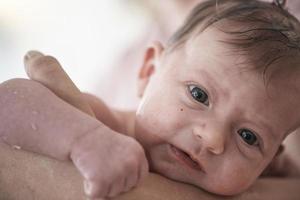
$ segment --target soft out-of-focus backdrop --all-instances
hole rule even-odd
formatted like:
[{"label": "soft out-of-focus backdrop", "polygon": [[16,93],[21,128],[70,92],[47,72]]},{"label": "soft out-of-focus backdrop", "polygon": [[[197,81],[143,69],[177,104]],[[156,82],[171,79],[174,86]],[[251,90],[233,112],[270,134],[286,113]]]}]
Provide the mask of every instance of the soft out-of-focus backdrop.
[{"label": "soft out-of-focus backdrop", "polygon": [[[23,67],[23,56],[28,50],[35,49],[54,56],[60,61],[66,71],[81,90],[90,92],[100,97],[111,106],[122,109],[134,109],[139,102],[136,96],[136,79],[139,68],[142,62],[143,54],[147,45],[151,40],[159,40],[164,43],[167,39],[182,22],[184,18],[193,6],[202,0],[86,0],[0,0],[0,82],[14,77],[26,77]],[[293,13],[299,16],[300,0],[288,0],[288,7]]]},{"label": "soft out-of-focus backdrop", "polygon": [[47,54],[51,54],[58,58],[67,72],[81,89],[97,93],[98,81],[104,77],[108,72],[109,68],[106,66],[111,66],[116,56],[120,54],[124,46],[127,46],[144,28],[147,17],[145,13],[133,6],[134,4],[126,1],[108,0],[4,0],[0,0],[0,82],[15,77],[26,77],[23,67],[23,57],[26,51],[33,49],[39,50]]},{"label": "soft out-of-focus backdrop", "polygon": [[[36,49],[48,54],[53,55],[60,61],[64,68],[79,88],[84,91],[88,91],[100,97],[111,106],[121,109],[135,109],[138,103],[136,95],[136,79],[139,68],[142,62],[143,54],[147,45],[151,40],[159,40],[164,43],[167,39],[182,22],[188,11],[198,2],[203,0],[0,0],[0,82],[17,77],[26,77],[23,65],[23,56],[29,49]],[[299,158],[299,146],[300,134],[295,134],[288,137],[286,141],[286,150],[294,158]],[[300,0],[288,0],[288,9],[299,18],[300,14]],[[300,167],[300,159],[295,160]]]},{"label": "soft out-of-focus backdrop", "polygon": [[153,0],[54,0],[0,0],[0,82],[17,77],[26,77],[23,67],[23,56],[28,50],[35,49],[54,56],[60,61],[66,71],[81,90],[90,92],[102,97],[105,101],[118,108],[134,108],[138,101],[135,97],[135,85],[137,69],[142,61],[142,53],[148,41],[154,39],[159,39],[163,40],[169,36],[182,20],[191,3],[198,0],[169,0],[163,1]]}]

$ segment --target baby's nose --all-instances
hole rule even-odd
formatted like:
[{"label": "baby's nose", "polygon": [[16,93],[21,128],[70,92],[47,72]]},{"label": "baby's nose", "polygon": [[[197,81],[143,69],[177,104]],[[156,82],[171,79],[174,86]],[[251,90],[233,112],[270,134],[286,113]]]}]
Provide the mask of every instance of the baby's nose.
[{"label": "baby's nose", "polygon": [[193,134],[199,142],[201,142],[202,151],[205,150],[212,153],[216,155],[219,155],[223,153],[225,148],[226,139],[227,135],[224,130],[224,126],[223,128],[219,126],[212,126],[214,127],[204,126],[206,127],[205,129],[195,128],[193,130]]}]

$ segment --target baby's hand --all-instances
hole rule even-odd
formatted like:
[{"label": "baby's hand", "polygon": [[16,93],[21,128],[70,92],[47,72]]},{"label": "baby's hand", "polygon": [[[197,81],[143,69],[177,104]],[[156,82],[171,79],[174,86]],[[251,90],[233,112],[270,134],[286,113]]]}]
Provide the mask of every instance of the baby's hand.
[{"label": "baby's hand", "polygon": [[134,139],[124,135],[122,135],[109,129],[100,128],[88,133],[77,140],[74,144],[71,151],[71,158],[74,163],[84,178],[84,190],[87,196],[94,198],[98,198],[113,197],[123,192],[125,192],[136,186],[148,173],[148,163],[142,146]]}]

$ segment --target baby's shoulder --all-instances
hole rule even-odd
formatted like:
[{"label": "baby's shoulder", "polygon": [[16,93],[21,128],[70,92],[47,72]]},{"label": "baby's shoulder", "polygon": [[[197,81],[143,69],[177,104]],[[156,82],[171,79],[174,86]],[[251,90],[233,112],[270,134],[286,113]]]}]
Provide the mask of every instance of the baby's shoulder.
[{"label": "baby's shoulder", "polygon": [[135,132],[134,134],[135,124],[135,111],[123,111],[115,110],[116,114],[120,117],[121,122],[123,125],[124,132],[125,134],[134,138],[135,138]]},{"label": "baby's shoulder", "polygon": [[84,93],[84,97],[88,102],[92,109],[94,113],[96,118],[107,126],[116,131],[123,134],[134,137],[133,133],[134,127],[134,111],[122,111],[114,109],[110,107],[101,99],[95,96],[90,94]]}]

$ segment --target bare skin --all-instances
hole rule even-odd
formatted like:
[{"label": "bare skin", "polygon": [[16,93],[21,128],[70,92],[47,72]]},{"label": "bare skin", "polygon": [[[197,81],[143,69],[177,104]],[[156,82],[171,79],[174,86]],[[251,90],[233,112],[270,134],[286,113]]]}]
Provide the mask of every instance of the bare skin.
[{"label": "bare skin", "polygon": [[[58,199],[63,200],[86,200],[83,190],[81,176],[73,164],[59,161],[36,154],[31,153],[14,149],[6,145],[0,144],[0,171],[0,199],[11,200],[29,199],[50,200]],[[117,200],[193,200],[197,199],[202,200],[220,200],[224,199],[245,200],[263,200],[267,199],[278,200],[286,199],[293,200],[299,200],[299,189],[300,179],[294,179],[270,178],[257,180],[254,186],[240,196],[225,198],[210,194],[200,189],[190,185],[177,182],[170,180],[156,174],[150,173],[148,177],[137,188],[112,199]]]},{"label": "bare skin", "polygon": [[[6,177],[1,177],[1,180],[5,180],[2,189],[7,192],[1,192],[1,194],[8,195],[4,198],[11,199],[18,199],[18,195],[23,197],[27,195],[34,195],[39,199],[56,199],[57,195],[61,195],[60,197],[76,199],[83,199],[83,195],[80,176],[71,164],[63,163],[47,158],[42,157],[38,155],[28,153],[14,150],[6,146],[2,146],[1,157],[10,158],[6,165],[1,165],[3,174],[18,174],[18,177],[20,185],[28,185],[21,192],[15,193],[10,193],[10,189],[15,189],[15,185],[11,185],[11,180]],[[194,199],[201,196],[202,199],[217,199],[218,197],[199,190],[194,187],[171,181],[165,179],[154,175],[152,175],[139,187],[126,195],[116,198],[119,199],[138,199],[142,197],[146,199],[165,199],[168,197],[171,199]],[[276,180],[263,180],[258,182],[255,186],[260,186],[252,188],[241,196],[236,197],[236,199],[255,199],[260,187],[264,186],[267,189],[270,182],[269,189],[279,185],[283,188],[287,188],[290,190],[285,190],[287,194],[281,193],[287,197],[286,195],[290,195],[291,199],[296,198],[298,180]],[[259,199],[264,196],[269,198],[271,193],[267,190],[263,190],[265,192],[259,193]],[[44,179],[53,180],[48,182],[48,185],[39,185],[39,180],[46,180]],[[163,181],[168,186],[162,190],[159,184]],[[49,84],[48,87],[50,87],[52,91],[57,86]],[[147,192],[156,191],[147,195],[143,194],[145,189]],[[45,189],[48,192],[51,187],[52,194],[44,193]],[[178,196],[178,194],[189,194],[186,196]],[[183,192],[174,193],[175,189]],[[35,188],[35,193],[29,188]],[[19,174],[15,172],[23,172],[27,172]],[[57,187],[58,184],[65,187]],[[13,194],[16,196],[9,196],[8,194]],[[71,192],[66,194],[66,190]],[[73,103],[72,102],[69,98],[69,103]],[[64,174],[60,180],[61,174]],[[29,181],[27,177],[31,177]],[[275,197],[279,197],[277,194]],[[13,171],[16,173],[11,173]]]},{"label": "bare skin", "polygon": [[[15,146],[19,146],[28,151],[35,152],[60,160],[68,161],[72,160],[85,179],[85,191],[87,195],[94,196],[95,194],[102,194],[108,197],[130,189],[145,177],[148,170],[147,162],[142,148],[136,141],[129,137],[118,133],[101,123],[96,119],[89,116],[58,98],[51,91],[40,84],[29,80],[21,79],[15,79],[3,83],[0,88],[1,97],[1,105],[7,105],[1,112],[1,118],[3,123],[8,125],[1,127],[1,140],[5,143]],[[93,181],[93,185],[101,184],[92,189],[88,184]],[[120,167],[119,173],[114,172],[114,166]],[[15,115],[8,117],[8,113],[19,113]],[[110,184],[115,185],[114,190],[110,189]],[[61,138],[57,140],[53,144],[53,138]],[[116,144],[115,149],[111,147],[111,144]],[[90,146],[96,147],[90,152]],[[38,100],[41,95],[45,99]],[[119,183],[123,178],[125,182]],[[99,174],[101,167],[103,172]],[[109,174],[107,169],[112,170]],[[20,137],[24,134],[27,137]],[[99,152],[103,153],[102,157]],[[99,142],[103,144],[95,144]],[[100,175],[102,177],[96,178]]]}]

